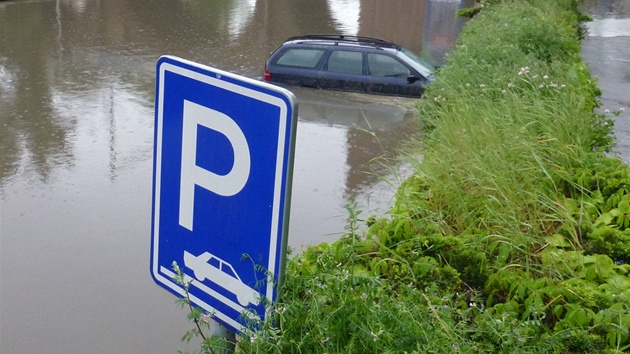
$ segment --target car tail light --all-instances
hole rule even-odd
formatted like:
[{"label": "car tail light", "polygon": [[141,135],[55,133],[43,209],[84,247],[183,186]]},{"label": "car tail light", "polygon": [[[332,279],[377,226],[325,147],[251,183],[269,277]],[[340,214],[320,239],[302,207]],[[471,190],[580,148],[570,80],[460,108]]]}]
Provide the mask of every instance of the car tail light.
[{"label": "car tail light", "polygon": [[267,67],[265,67],[264,72],[264,81],[271,81],[271,74]]}]

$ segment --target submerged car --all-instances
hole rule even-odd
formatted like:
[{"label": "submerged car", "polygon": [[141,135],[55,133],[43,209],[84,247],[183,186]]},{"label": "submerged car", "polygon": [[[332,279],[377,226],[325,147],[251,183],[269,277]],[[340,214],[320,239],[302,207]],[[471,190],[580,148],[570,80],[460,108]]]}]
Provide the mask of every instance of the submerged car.
[{"label": "submerged car", "polygon": [[399,96],[420,97],[426,85],[434,80],[435,68],[421,59],[414,53],[394,43],[376,38],[338,35],[306,35],[287,39],[280,47],[273,52],[267,61],[264,72],[264,80],[288,85]]}]

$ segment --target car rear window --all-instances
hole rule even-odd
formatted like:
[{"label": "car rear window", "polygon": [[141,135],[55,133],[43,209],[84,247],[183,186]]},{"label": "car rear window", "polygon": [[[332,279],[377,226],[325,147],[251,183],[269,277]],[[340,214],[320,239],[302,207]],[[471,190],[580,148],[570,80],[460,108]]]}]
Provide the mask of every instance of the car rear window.
[{"label": "car rear window", "polygon": [[307,68],[314,68],[317,64],[324,53],[324,49],[312,49],[292,48],[283,53],[277,61],[276,64],[280,65]]}]

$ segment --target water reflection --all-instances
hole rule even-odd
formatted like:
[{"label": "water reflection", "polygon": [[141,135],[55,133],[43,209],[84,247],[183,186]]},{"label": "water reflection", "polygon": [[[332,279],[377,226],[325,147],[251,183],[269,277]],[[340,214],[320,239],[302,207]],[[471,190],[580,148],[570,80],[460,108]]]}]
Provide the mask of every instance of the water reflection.
[{"label": "water reflection", "polygon": [[243,31],[243,29],[247,27],[252,18],[256,3],[256,0],[249,0],[241,2],[232,2],[233,7],[230,11],[228,30],[229,35],[232,37],[236,37],[240,36]]},{"label": "water reflection", "polygon": [[[64,3],[68,4],[74,13],[79,14],[83,13],[85,10],[87,6],[88,2],[87,0],[63,0]],[[59,0],[57,0],[57,3],[59,3]]]},{"label": "water reflection", "polygon": [[583,11],[593,18],[596,19],[611,19],[626,18],[630,17],[630,0],[583,0],[581,4]]},{"label": "water reflection", "polygon": [[589,31],[589,36],[604,37],[611,37],[630,36],[630,18],[626,18],[624,19],[595,19],[592,21],[587,23],[588,33]]},{"label": "water reflection", "polygon": [[[374,157],[391,158],[394,150],[406,141],[408,131],[403,124],[391,134],[382,132],[370,132],[357,128],[350,127],[333,129],[319,123],[304,122],[298,125],[299,139],[297,143],[293,188],[299,192],[292,200],[289,246],[299,250],[302,246],[334,241],[344,230],[348,213],[344,208],[351,196],[356,196],[358,203],[358,210],[362,210],[364,217],[377,211],[384,212],[391,201],[393,187],[387,182],[381,181],[382,176],[387,176],[386,166],[379,166],[372,163]],[[395,139],[404,138],[393,143],[389,140],[386,144],[383,139]],[[343,183],[331,183],[332,180],[343,181]],[[321,142],[326,142],[324,147]]]},{"label": "water reflection", "polygon": [[[59,116],[53,101],[52,83],[55,74],[50,69],[49,45],[32,45],[22,37],[4,35],[10,26],[25,26],[23,36],[39,36],[42,42],[54,42],[51,31],[42,31],[46,24],[51,25],[50,17],[45,16],[45,10],[29,12],[17,5],[8,8],[5,12],[0,34],[2,41],[0,62],[3,66],[3,91],[7,93],[0,96],[3,138],[0,142],[3,163],[0,172],[0,182],[20,165],[25,170],[34,170],[44,181],[48,179],[51,169],[58,165],[71,161],[72,154],[68,141],[74,123]],[[17,159],[21,154],[24,159],[23,164]],[[17,58],[28,58],[28,60],[14,60]]]},{"label": "water reflection", "polygon": [[339,33],[356,36],[359,32],[359,22],[361,10],[361,0],[339,0],[337,1],[328,1],[328,5],[331,16],[334,20],[335,27]]},{"label": "water reflection", "polygon": [[[381,179],[397,166],[386,161],[396,157],[417,129],[413,108],[414,99],[383,97],[320,91],[308,89],[295,89],[300,105],[294,179],[294,195],[292,203],[289,245],[298,249],[303,245],[334,241],[343,231],[347,214],[344,207],[350,197],[357,197],[358,209],[368,212],[384,211],[391,201],[393,189],[389,182]],[[331,181],[344,181],[341,183],[331,183]],[[389,98],[390,104],[385,103]]]},{"label": "water reflection", "polygon": [[459,9],[470,6],[475,2],[471,1],[447,0],[428,0],[426,3],[426,15],[423,22],[424,29],[423,32],[423,46],[422,53],[436,65],[442,65],[444,56],[451,48],[465,20],[454,15]]},{"label": "water reflection", "polygon": [[630,36],[630,0],[610,0],[600,1],[586,0],[582,3],[583,11],[594,19],[586,24],[589,36],[604,37],[609,37]]},{"label": "water reflection", "polygon": [[[294,90],[300,102],[300,124],[307,124],[320,127],[320,131],[328,130],[343,131],[345,144],[342,152],[336,155],[345,160],[346,170],[343,198],[355,195],[365,188],[376,183],[379,179],[379,175],[388,172],[382,169],[388,167],[380,164],[396,156],[417,130],[415,114],[413,109],[414,99],[401,98],[375,97],[365,95],[322,92],[306,89]],[[390,104],[383,104],[389,100]]]}]

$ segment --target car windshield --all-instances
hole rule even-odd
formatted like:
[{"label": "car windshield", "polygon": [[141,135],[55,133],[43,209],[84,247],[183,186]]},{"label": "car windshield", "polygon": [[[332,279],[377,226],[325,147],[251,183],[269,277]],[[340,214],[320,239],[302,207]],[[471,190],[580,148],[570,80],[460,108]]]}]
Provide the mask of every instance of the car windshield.
[{"label": "car windshield", "polygon": [[435,73],[436,69],[435,67],[428,63],[427,63],[414,53],[407,49],[401,47],[400,52],[406,56],[411,59],[411,64],[419,73],[425,77],[429,77]]}]

